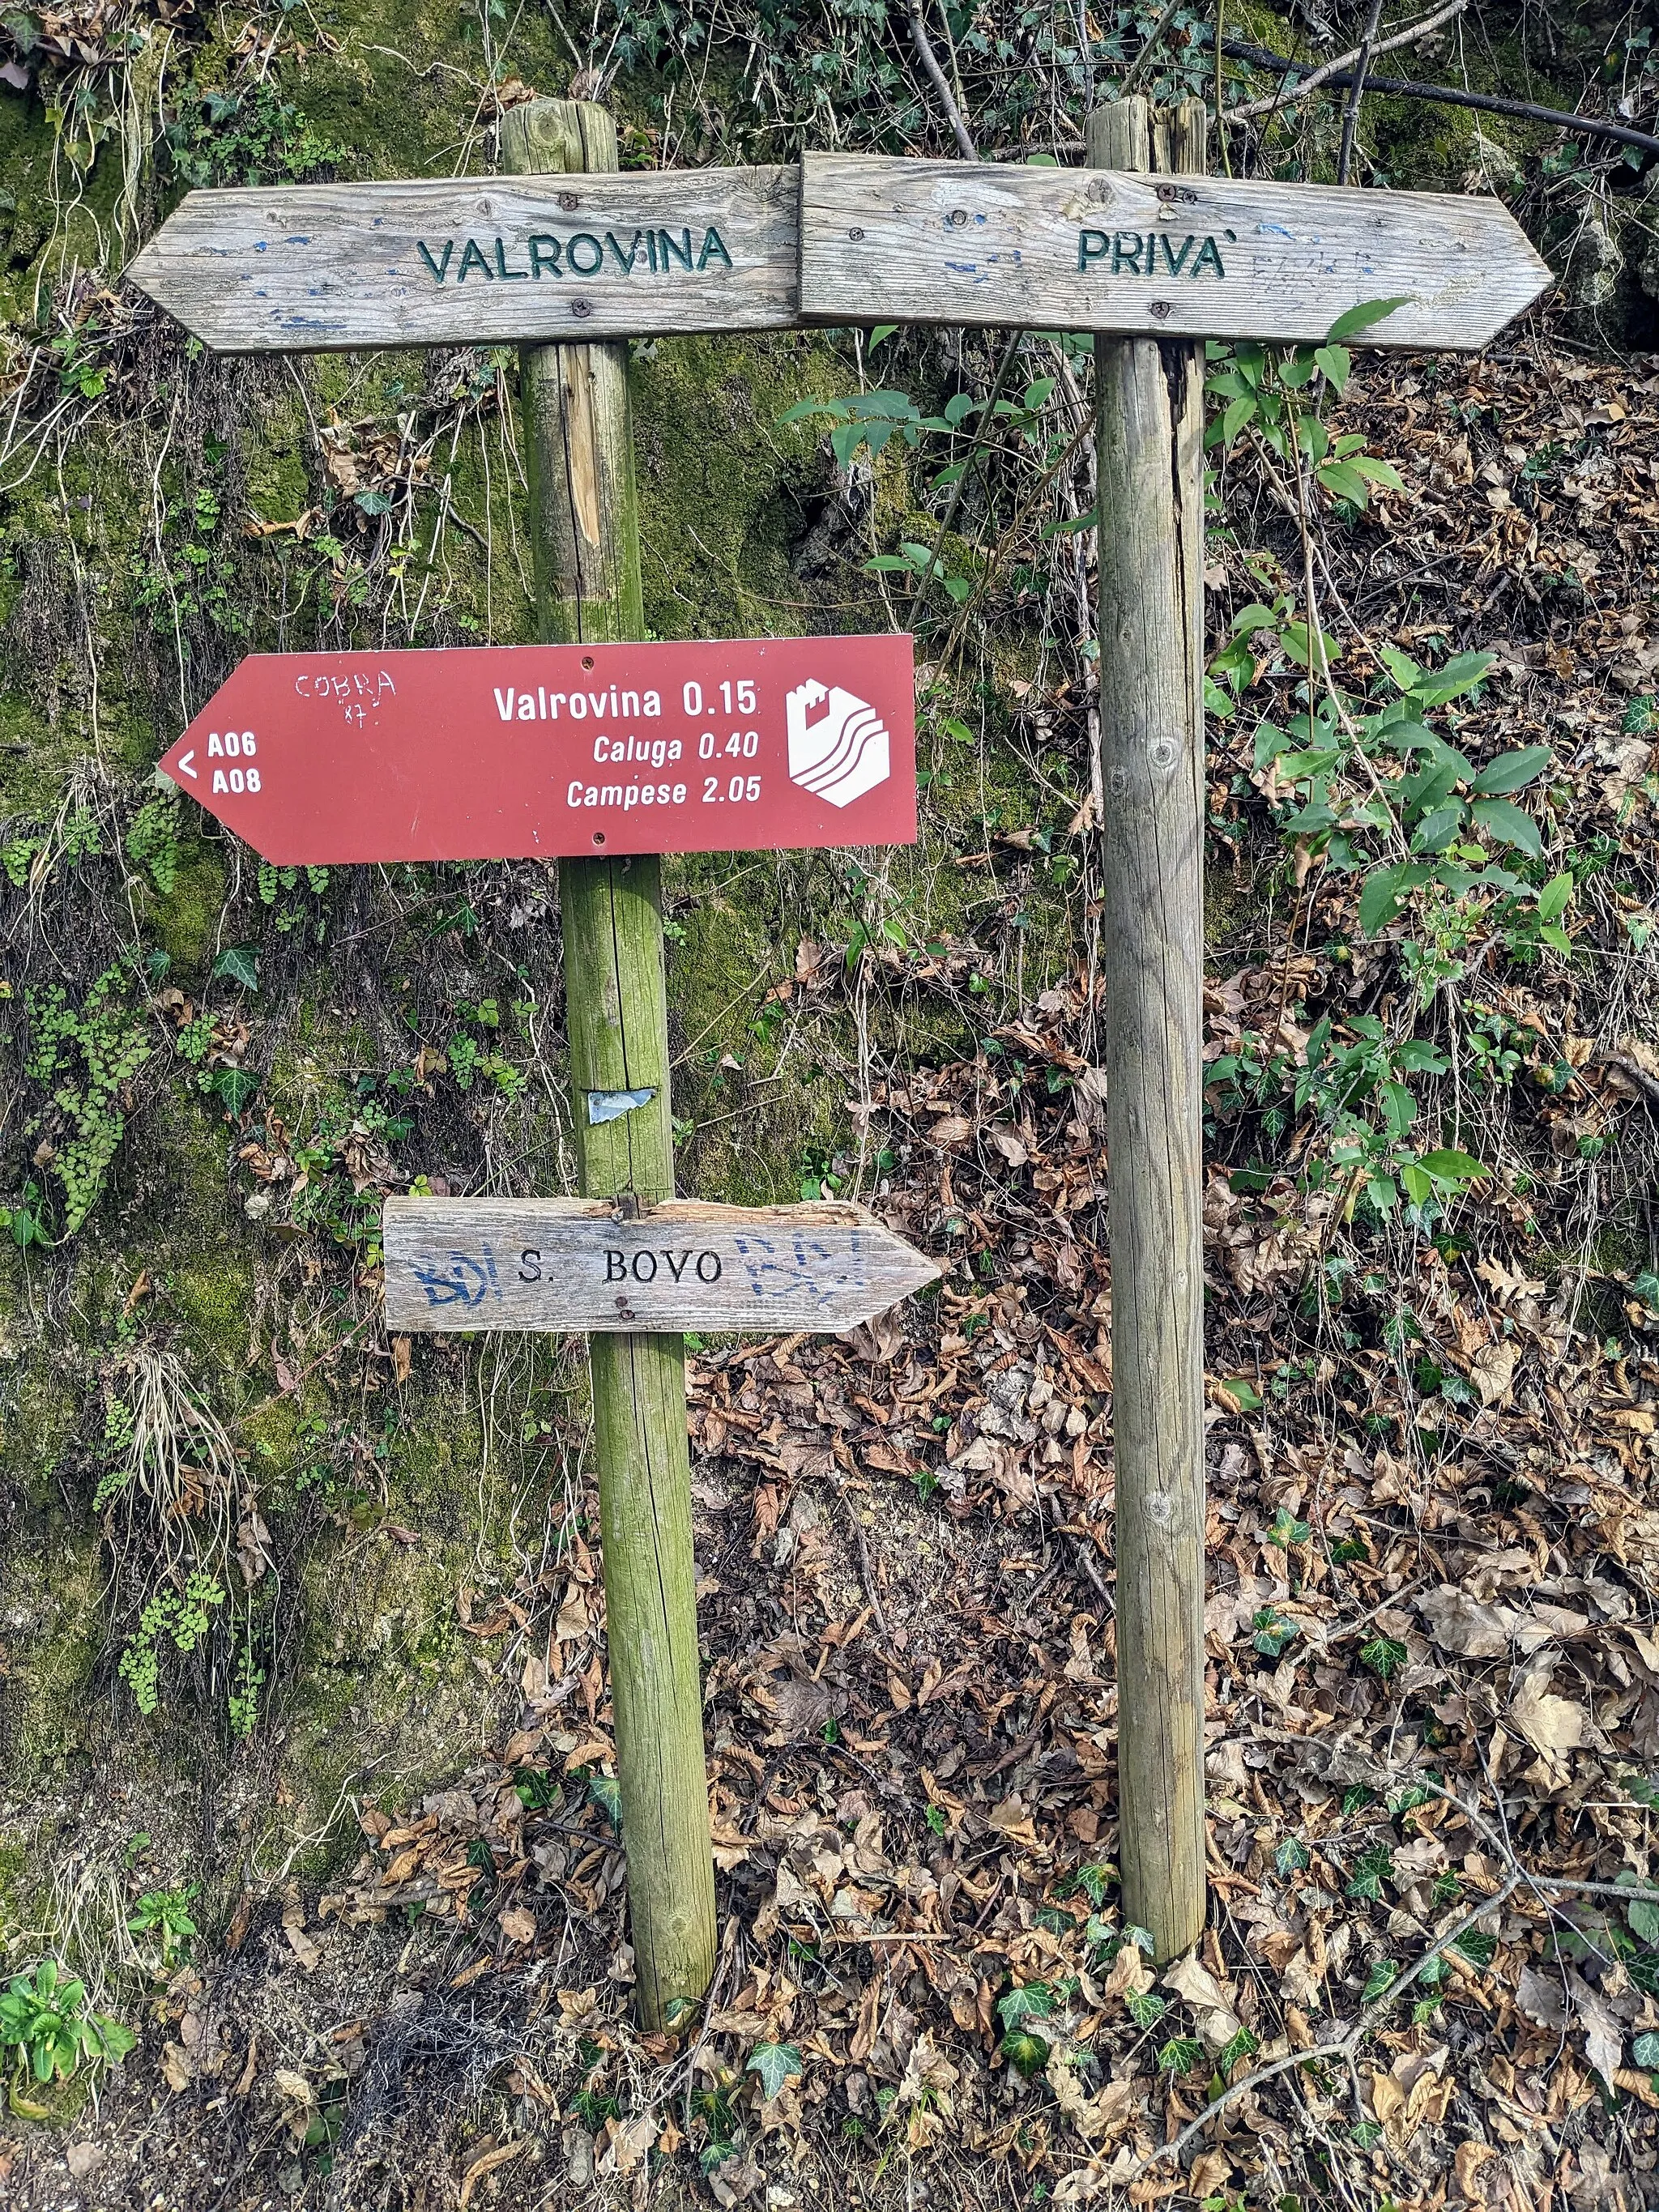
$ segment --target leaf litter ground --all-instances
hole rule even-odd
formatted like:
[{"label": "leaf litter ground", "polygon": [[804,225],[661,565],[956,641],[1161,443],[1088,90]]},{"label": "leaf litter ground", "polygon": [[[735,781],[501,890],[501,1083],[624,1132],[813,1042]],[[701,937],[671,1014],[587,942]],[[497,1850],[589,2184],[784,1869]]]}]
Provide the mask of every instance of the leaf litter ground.
[{"label": "leaf litter ground", "polygon": [[[1646,1778],[1659,1772],[1659,1380],[1653,1259],[1607,1224],[1650,1222],[1659,1085],[1652,964],[1651,611],[1659,502],[1659,380],[1529,340],[1470,366],[1398,363],[1356,380],[1345,410],[1406,483],[1365,527],[1323,533],[1330,595],[1355,628],[1420,656],[1497,640],[1495,672],[1458,733],[1477,756],[1542,741],[1556,751],[1549,805],[1568,848],[1605,855],[1581,887],[1571,956],[1517,966],[1477,945],[1462,981],[1513,1066],[1475,1102],[1489,1166],[1434,1242],[1354,1206],[1351,1184],[1306,1188],[1317,1116],[1212,1107],[1206,1204],[1211,1927],[1191,1957],[1160,1972],[1123,1920],[1116,1888],[1109,1290],[1098,994],[1085,957],[965,1062],[889,1067],[869,1084],[868,1139],[894,1161],[880,1208],[893,1226],[960,1264],[939,1295],[847,1337],[702,1352],[692,1364],[694,1483],[722,1937],[716,1984],[698,2032],[680,2040],[633,2031],[592,1503],[516,1590],[457,1599],[482,1665],[518,1707],[491,1749],[418,1803],[356,1800],[362,1856],[331,1889],[249,1892],[222,1948],[174,1975],[140,2051],[64,2135],[28,2129],[0,2144],[9,2202],[190,2206],[562,2204],[694,2197],[721,2205],[1300,2202],[1501,2208],[1652,2203],[1659,2147],[1659,1922]],[[1354,879],[1312,866],[1265,908],[1241,890],[1274,849],[1272,781],[1226,730],[1212,751],[1218,927],[1206,994],[1206,1052],[1304,1057],[1312,1026],[1391,1002],[1395,942],[1356,930]],[[1263,589],[1259,548],[1289,526],[1246,459],[1234,466],[1212,601],[1216,623]],[[967,991],[970,948],[862,954],[895,1005]],[[803,943],[791,990],[808,1010],[849,988],[839,952]]]}]

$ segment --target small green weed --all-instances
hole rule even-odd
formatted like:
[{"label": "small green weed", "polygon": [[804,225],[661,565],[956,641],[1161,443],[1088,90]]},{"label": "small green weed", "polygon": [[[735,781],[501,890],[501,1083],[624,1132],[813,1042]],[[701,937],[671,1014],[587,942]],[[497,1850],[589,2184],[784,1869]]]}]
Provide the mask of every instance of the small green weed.
[{"label": "small green weed", "polygon": [[33,1129],[43,1140],[36,1158],[61,1186],[64,1206],[63,1235],[78,1231],[96,1202],[121,1141],[131,1103],[128,1087],[154,1049],[141,1012],[130,1003],[128,979],[118,967],[111,967],[95,980],[77,1007],[61,984],[28,991],[26,1000],[31,1040],[25,1071],[34,1082],[51,1086],[56,1115],[38,1117]]},{"label": "small green weed", "polygon": [[0,2047],[13,2051],[18,2079],[44,2084],[71,2076],[82,2063],[118,2063],[134,2046],[137,2037],[121,2023],[89,2009],[84,1984],[78,1979],[64,1976],[57,1961],[46,1959],[29,1974],[16,1976],[0,1996]]}]

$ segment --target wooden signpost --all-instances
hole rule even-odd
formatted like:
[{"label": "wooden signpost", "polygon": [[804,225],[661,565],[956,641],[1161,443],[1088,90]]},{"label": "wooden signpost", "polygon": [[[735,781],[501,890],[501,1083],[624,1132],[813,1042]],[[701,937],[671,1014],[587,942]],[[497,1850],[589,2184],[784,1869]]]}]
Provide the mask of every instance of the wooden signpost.
[{"label": "wooden signpost", "polygon": [[[775,641],[636,647],[644,627],[623,337],[883,321],[1086,329],[1097,333],[1108,1098],[1117,1516],[1120,1845],[1126,1911],[1167,1959],[1194,1942],[1205,1920],[1201,1159],[1203,337],[1316,344],[1347,308],[1392,301],[1366,344],[1465,349],[1480,346],[1541,292],[1551,273],[1498,201],[1208,178],[1200,101],[1158,117],[1132,97],[1094,114],[1080,170],[807,155],[799,167],[617,174],[615,125],[592,104],[536,100],[502,119],[504,178],[191,193],[133,264],[134,280],[217,350],[297,350],[520,340],[541,649],[256,658],[166,755],[167,772],[270,859],[286,861],[558,854],[580,1200],[389,1201],[386,1223],[387,1317],[404,1329],[581,1329],[589,1340],[623,1824],[641,2023],[673,2027],[708,1989],[715,1936],[695,1615],[683,1330],[842,1328],[926,1285],[938,1270],[854,1206],[730,1209],[674,1198],[659,852],[913,841],[915,815],[908,640]],[[662,714],[646,714],[646,655],[695,657],[654,686]]]},{"label": "wooden signpost", "polygon": [[402,1330],[470,1330],[493,1327],[544,1331],[845,1331],[885,1311],[940,1277],[941,1270],[855,1203],[832,1201],[752,1209],[674,1199],[627,1212],[605,1200],[463,1200],[389,1199],[384,1212],[387,1326]]}]

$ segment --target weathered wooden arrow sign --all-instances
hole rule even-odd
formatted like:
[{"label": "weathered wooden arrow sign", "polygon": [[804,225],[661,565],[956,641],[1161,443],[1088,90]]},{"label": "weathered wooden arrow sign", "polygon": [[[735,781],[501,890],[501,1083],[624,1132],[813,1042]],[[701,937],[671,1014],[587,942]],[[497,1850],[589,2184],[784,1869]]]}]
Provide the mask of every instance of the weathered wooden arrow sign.
[{"label": "weathered wooden arrow sign", "polygon": [[1086,329],[1102,332],[1318,343],[1346,309],[1389,298],[1401,303],[1364,332],[1366,346],[1477,349],[1547,288],[1553,276],[1506,209],[1496,199],[1211,178],[807,154],[802,166],[799,305],[807,321],[823,324],[881,321]]},{"label": "weathered wooden arrow sign", "polygon": [[399,1331],[519,1330],[589,1332],[840,1332],[884,1312],[939,1278],[942,1270],[856,1204],[830,1201],[758,1209],[669,1200],[625,1218],[614,1200],[503,1200],[391,1198],[385,1203],[383,1232],[386,1324]]},{"label": "weathered wooden arrow sign", "polygon": [[192,191],[129,268],[131,279],[215,350],[234,353],[596,338],[796,325],[798,171],[758,167],[679,172],[629,172]]},{"label": "weathered wooden arrow sign", "polygon": [[904,634],[866,636],[249,656],[161,760],[161,770],[268,860],[283,866],[911,844],[916,836],[913,641]]},{"label": "weathered wooden arrow sign", "polygon": [[781,167],[274,187],[191,191],[130,267],[132,280],[216,351],[244,352],[599,338],[889,320],[1317,342],[1347,307],[1389,297],[1403,303],[1365,333],[1368,345],[1472,349],[1484,343],[1552,282],[1551,273],[1501,203],[1483,198],[1071,169],[808,154],[799,169]]}]

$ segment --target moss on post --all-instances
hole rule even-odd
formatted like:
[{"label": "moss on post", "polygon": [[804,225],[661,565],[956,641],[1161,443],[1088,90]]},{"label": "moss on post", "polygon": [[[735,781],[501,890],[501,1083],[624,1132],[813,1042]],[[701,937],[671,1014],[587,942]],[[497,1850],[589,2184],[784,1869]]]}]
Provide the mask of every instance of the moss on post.
[{"label": "moss on post", "polygon": [[[708,1989],[714,1962],[714,1909],[696,1631],[683,1345],[678,1336],[625,1334],[589,1339],[610,1655],[639,2016],[646,2028],[672,2027]],[[560,878],[574,1117],[584,1194],[653,1200],[674,1194],[668,1045],[659,863],[644,858],[563,862]],[[550,642],[639,638],[644,628],[624,346],[526,347],[521,354],[540,635]],[[592,103],[538,100],[512,110],[502,126],[503,161],[516,173],[576,173],[618,166],[614,123]],[[649,1099],[609,1121],[590,1119],[591,1092],[649,1091]]]}]

